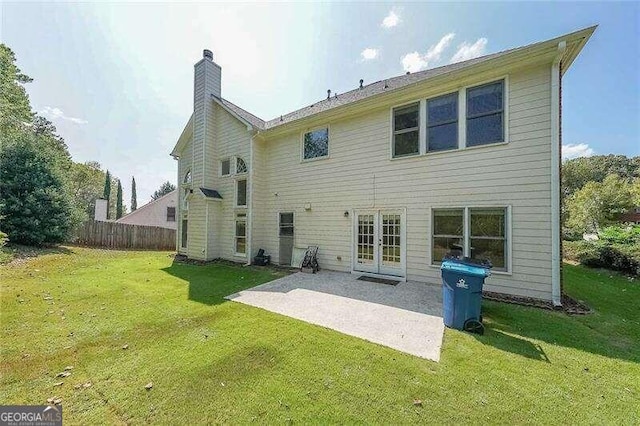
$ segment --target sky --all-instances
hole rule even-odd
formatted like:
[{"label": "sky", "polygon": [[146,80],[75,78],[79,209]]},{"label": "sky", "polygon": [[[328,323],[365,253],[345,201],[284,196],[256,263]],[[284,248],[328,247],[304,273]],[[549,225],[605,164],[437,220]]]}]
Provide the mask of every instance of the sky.
[{"label": "sky", "polygon": [[325,98],[327,89],[340,93],[356,88],[361,78],[367,83],[552,38],[596,24],[600,26],[563,79],[563,155],[567,158],[598,154],[640,155],[640,2],[592,2],[416,3],[210,3],[152,2],[15,3],[3,1],[0,7],[0,40],[14,50],[20,69],[35,80],[27,86],[33,109],[53,121],[76,162],[96,161],[123,181],[125,204],[129,204],[131,175],[136,177],[139,206],[166,180],[176,183],[176,162],[169,155],[193,109],[193,67],[206,47],[213,51],[215,61],[222,67],[222,96],[264,119],[270,119]]}]

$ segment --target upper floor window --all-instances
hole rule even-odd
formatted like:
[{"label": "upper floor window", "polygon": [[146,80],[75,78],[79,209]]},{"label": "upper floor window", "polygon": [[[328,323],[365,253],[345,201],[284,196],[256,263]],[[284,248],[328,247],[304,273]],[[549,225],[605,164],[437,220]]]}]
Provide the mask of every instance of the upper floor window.
[{"label": "upper floor window", "polygon": [[248,169],[246,164],[244,160],[242,158],[238,157],[236,159],[236,173],[238,174],[247,173]]},{"label": "upper floor window", "polygon": [[474,146],[495,143],[504,141],[504,81],[501,81],[470,88],[466,90],[466,146]]},{"label": "upper floor window", "polygon": [[236,180],[236,207],[247,207],[247,179]]},{"label": "upper floor window", "polygon": [[231,160],[229,159],[225,159],[221,161],[221,175],[223,176],[227,176],[231,174]]},{"label": "upper floor window", "polygon": [[442,96],[427,100],[427,151],[436,151],[454,149],[458,148],[458,93],[452,93]]},{"label": "upper floor window", "polygon": [[306,160],[328,157],[329,151],[329,128],[322,128],[305,133],[303,139],[303,159]]},{"label": "upper floor window", "polygon": [[192,174],[190,170],[188,170],[183,179],[183,183],[188,184],[190,184],[192,181]]},{"label": "upper floor window", "polygon": [[418,154],[420,149],[419,145],[419,103],[393,109],[393,142],[392,146],[393,152],[393,157],[399,157]]}]

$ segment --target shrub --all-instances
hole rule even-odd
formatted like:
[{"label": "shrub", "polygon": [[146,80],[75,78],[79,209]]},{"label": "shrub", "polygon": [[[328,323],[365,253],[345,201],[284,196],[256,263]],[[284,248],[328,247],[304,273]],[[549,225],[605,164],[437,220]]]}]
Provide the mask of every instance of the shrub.
[{"label": "shrub", "polygon": [[0,248],[4,247],[8,241],[9,240],[7,234],[3,233],[5,232],[0,231]]},{"label": "shrub", "polygon": [[603,229],[598,233],[600,239],[606,242],[616,244],[626,244],[631,245],[640,243],[640,225],[627,225],[629,226],[613,225],[615,226],[610,226]]},{"label": "shrub", "polygon": [[615,270],[634,275],[640,275],[640,244],[629,244],[611,243],[603,240],[590,242],[584,241],[563,243],[565,258],[576,261],[588,267],[605,268]]}]

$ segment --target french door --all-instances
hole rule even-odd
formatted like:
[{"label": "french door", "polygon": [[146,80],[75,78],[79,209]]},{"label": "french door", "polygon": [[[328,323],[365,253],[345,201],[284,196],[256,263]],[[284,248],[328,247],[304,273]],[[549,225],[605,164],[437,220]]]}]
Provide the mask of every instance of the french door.
[{"label": "french door", "polygon": [[357,211],[354,218],[354,259],[354,270],[369,273],[405,277],[405,215],[404,210],[378,209]]}]

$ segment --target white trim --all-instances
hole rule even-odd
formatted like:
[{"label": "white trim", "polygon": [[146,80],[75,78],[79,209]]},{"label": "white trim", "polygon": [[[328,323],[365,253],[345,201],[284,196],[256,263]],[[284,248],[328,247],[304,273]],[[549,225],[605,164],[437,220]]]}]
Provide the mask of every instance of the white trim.
[{"label": "white trim", "polygon": [[[390,128],[389,159],[394,160],[417,157],[435,154],[456,152],[484,147],[491,147],[509,144],[509,74],[483,80],[437,93],[420,99],[391,105],[389,109],[390,119]],[[466,144],[466,105],[467,89],[473,88],[503,80],[503,140],[491,143],[467,147]],[[453,149],[434,151],[428,151],[427,135],[426,105],[427,101],[435,98],[458,93],[458,147]],[[416,154],[412,154],[401,156],[394,156],[394,110],[400,108],[411,105],[419,102],[419,152]]]},{"label": "white trim", "polygon": [[[330,125],[326,124],[305,129],[300,134],[300,162],[305,163],[322,160],[329,159],[331,155],[331,132]],[[327,155],[323,156],[306,159],[304,157],[304,138],[305,134],[318,130],[324,130],[325,128],[327,131]]]},{"label": "white trim", "polygon": [[249,140],[249,164],[245,164],[248,170],[246,174],[249,179],[247,183],[248,197],[247,203],[249,207],[247,211],[247,229],[246,231],[247,235],[246,250],[248,255],[247,265],[251,264],[253,256],[252,245],[252,241],[253,207],[253,189],[254,163],[254,151],[255,135],[252,135]]},{"label": "white trim", "polygon": [[209,229],[209,203],[205,203],[205,236],[204,255],[204,259],[208,261],[208,251]]},{"label": "white trim", "polygon": [[561,77],[560,72],[560,64],[566,50],[566,41],[561,41],[558,45],[558,50],[557,55],[552,65],[551,76],[551,241],[551,259],[552,301],[555,306],[561,306],[561,269],[560,260],[561,256],[560,249],[560,181],[559,173],[560,163],[560,81]]},{"label": "white trim", "polygon": [[468,204],[463,206],[457,205],[453,205],[430,207],[430,222],[429,227],[428,262],[429,266],[436,268],[440,268],[440,264],[434,264],[433,252],[434,214],[434,210],[444,210],[463,209],[463,237],[464,247],[463,256],[470,257],[470,209],[505,209],[505,250],[507,257],[506,265],[506,270],[500,270],[492,271],[492,275],[504,275],[509,276],[513,275],[513,251],[512,230],[513,226],[512,219],[512,204],[502,205],[498,205],[492,204],[488,205],[478,204]]},{"label": "white trim", "polygon": [[[249,190],[249,186],[248,177],[243,175],[243,176],[236,178],[234,183],[235,187],[234,208],[241,209],[245,209],[248,207],[249,203],[249,196],[248,192]],[[246,182],[245,187],[245,204],[243,205],[238,205],[238,184],[241,180]]]},{"label": "white trim", "polygon": [[[350,214],[352,218],[351,231],[352,229],[351,242],[351,272],[355,274],[394,279],[406,281],[407,273],[407,211],[406,207],[381,207],[379,208],[369,208],[353,209]],[[400,275],[395,275],[380,273],[382,268],[381,261],[380,244],[379,242],[382,238],[380,231],[381,226],[380,219],[383,214],[389,212],[399,212],[401,216],[401,226],[400,230],[401,236],[401,243],[400,247],[401,253],[401,260],[399,268]],[[374,256],[374,264],[377,272],[356,270],[357,258],[357,244],[356,240],[358,233],[357,231],[359,214],[374,214],[374,241]]]},{"label": "white trim", "polygon": [[[233,238],[233,251],[235,257],[239,257],[248,258],[248,217],[245,213],[245,217],[239,218],[237,213],[234,212],[234,216],[233,227],[234,225],[233,233],[234,237]],[[244,234],[245,242],[245,253],[240,253],[236,251],[237,245],[237,239],[239,238],[237,234],[237,226],[238,222],[244,222],[245,226],[245,236]]]}]

